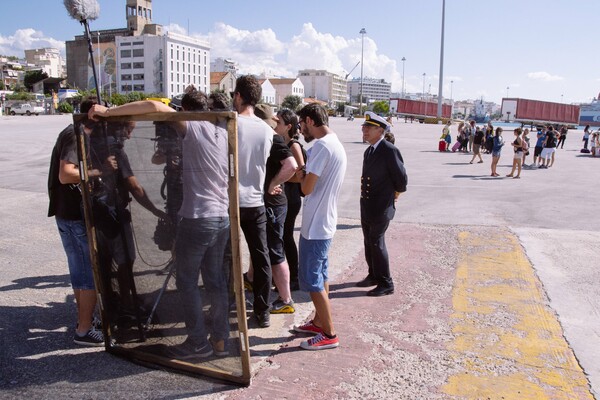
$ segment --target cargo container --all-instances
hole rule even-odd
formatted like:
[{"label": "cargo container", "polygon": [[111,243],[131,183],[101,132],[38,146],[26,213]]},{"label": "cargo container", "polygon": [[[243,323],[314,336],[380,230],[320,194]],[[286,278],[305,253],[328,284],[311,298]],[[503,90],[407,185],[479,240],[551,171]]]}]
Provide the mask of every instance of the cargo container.
[{"label": "cargo container", "polygon": [[[391,98],[390,101],[390,112],[396,115],[413,118],[422,123],[427,119],[436,118],[438,105],[437,101],[413,100],[409,99]],[[451,116],[451,105],[447,104],[442,104],[442,119],[449,119]]]},{"label": "cargo container", "polygon": [[547,124],[558,125],[565,125],[574,128],[579,124],[580,108],[578,105],[573,105],[518,98],[502,98],[502,118],[504,121],[521,123],[525,125],[543,125]]}]

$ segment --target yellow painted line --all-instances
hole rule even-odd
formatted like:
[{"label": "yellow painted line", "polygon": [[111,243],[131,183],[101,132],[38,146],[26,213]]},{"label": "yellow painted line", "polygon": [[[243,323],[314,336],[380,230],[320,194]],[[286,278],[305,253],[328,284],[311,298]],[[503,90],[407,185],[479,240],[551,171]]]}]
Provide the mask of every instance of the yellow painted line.
[{"label": "yellow painted line", "polygon": [[487,229],[481,234],[470,232],[460,232],[459,239],[461,252],[453,292],[453,312],[451,316],[454,338],[449,348],[454,361],[462,368],[450,377],[441,390],[448,395],[471,399],[593,399],[588,382],[573,353],[563,336],[563,332],[555,314],[549,306],[541,285],[516,237],[508,231],[499,229],[494,233]]}]

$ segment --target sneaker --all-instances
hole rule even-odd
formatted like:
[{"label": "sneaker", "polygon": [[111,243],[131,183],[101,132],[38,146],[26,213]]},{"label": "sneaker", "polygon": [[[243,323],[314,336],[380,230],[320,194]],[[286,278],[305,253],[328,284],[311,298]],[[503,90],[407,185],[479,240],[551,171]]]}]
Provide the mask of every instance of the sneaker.
[{"label": "sneaker", "polygon": [[299,326],[294,326],[294,331],[300,333],[320,334],[324,333],[323,332],[322,328],[318,327],[314,324],[312,320],[307,323],[303,325]]},{"label": "sneaker", "polygon": [[329,338],[322,333],[319,333],[318,335],[306,341],[301,342],[300,347],[307,350],[321,350],[335,348],[339,346],[339,340],[337,336],[333,338]]},{"label": "sneaker", "polygon": [[281,298],[279,298],[274,302],[273,302],[270,313],[273,314],[290,314],[295,312],[294,304],[293,300],[288,303],[284,302]]},{"label": "sneaker", "polygon": [[80,336],[75,332],[74,339],[74,343],[85,346],[93,346],[97,347],[104,346],[104,338],[102,332],[92,327],[84,336]]},{"label": "sneaker", "polygon": [[270,313],[268,309],[267,311],[260,313],[254,313],[256,319],[260,328],[266,328],[270,326]]},{"label": "sneaker", "polygon": [[174,358],[183,360],[197,358],[205,358],[213,355],[213,350],[212,346],[208,343],[202,345],[198,345],[189,340],[187,340],[182,343],[178,345],[172,347],[168,349],[169,354]]},{"label": "sneaker", "polygon": [[210,341],[215,355],[221,357],[228,356],[229,354],[228,350],[226,349],[225,340],[222,340],[224,339],[214,341],[211,339]]},{"label": "sneaker", "polygon": [[249,291],[252,292],[253,292],[253,287],[252,283],[248,278],[248,277],[247,273],[243,273],[244,289]]}]

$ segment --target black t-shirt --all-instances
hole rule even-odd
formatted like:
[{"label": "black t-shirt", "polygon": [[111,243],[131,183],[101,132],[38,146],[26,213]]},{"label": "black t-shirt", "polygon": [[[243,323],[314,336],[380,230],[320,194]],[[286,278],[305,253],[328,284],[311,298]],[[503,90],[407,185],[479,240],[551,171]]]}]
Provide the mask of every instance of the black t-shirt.
[{"label": "black t-shirt", "polygon": [[[290,182],[285,183],[285,192],[287,199],[288,204],[294,204],[301,203],[301,199],[302,195],[301,192],[300,183]],[[292,139],[288,144],[288,148],[292,148],[293,144],[298,144],[301,148],[305,164],[307,160],[306,152],[303,147],[301,143],[294,139]]]},{"label": "black t-shirt", "polygon": [[281,169],[281,161],[293,156],[290,150],[286,145],[283,138],[275,133],[273,138],[273,142],[266,165],[266,171],[264,189],[265,194],[264,195],[265,203],[272,206],[283,205],[287,203],[287,199],[283,190],[281,194],[273,196],[268,193],[268,188],[271,181]]},{"label": "black t-shirt", "polygon": [[481,145],[483,141],[484,136],[484,132],[480,130],[479,130],[477,131],[476,131],[473,143],[476,144]]},{"label": "black t-shirt", "polygon": [[78,166],[77,147],[77,143],[73,125],[70,125],[59,134],[55,145],[52,152],[48,178],[48,188],[49,202],[48,217],[55,216],[62,219],[69,220],[82,220],[83,218],[81,211],[81,193],[78,185],[72,184],[61,184],[59,180],[60,162],[62,160]]}]

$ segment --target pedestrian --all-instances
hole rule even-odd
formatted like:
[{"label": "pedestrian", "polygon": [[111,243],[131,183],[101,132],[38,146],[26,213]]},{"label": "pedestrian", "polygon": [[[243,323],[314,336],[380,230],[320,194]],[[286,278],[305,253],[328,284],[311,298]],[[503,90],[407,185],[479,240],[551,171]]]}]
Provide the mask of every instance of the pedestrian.
[{"label": "pedestrian", "polygon": [[[522,166],[523,152],[523,148],[521,134],[522,133],[521,128],[516,128],[514,131],[515,140],[512,143],[514,151],[513,161],[512,168],[511,172],[505,176],[510,177],[519,180]],[[514,175],[515,171],[517,171],[517,175]]]},{"label": "pedestrian", "polygon": [[[284,225],[283,238],[286,258],[288,262],[290,274],[290,290],[293,291],[299,290],[298,275],[298,251],[296,242],[294,236],[295,222],[301,208],[302,202],[302,195],[300,186],[295,176],[287,181],[284,186],[285,193],[287,200],[288,208]],[[298,128],[298,117],[291,109],[282,109],[277,112],[278,119],[275,131],[283,137],[285,143],[292,153],[299,168],[303,168],[306,162],[307,158],[306,152],[300,142],[298,142],[299,137]]]},{"label": "pedestrian", "polygon": [[[267,241],[273,280],[280,296],[272,304],[270,310],[271,314],[290,313],[295,313],[294,303],[291,296],[289,266],[285,256],[283,236],[288,204],[284,189],[284,183],[294,175],[298,166],[292,153],[284,141],[283,137],[273,132],[273,143],[266,165],[266,169],[264,193],[265,208],[267,217]],[[264,104],[256,104],[255,115],[263,120],[273,129],[277,128],[278,117],[274,115],[271,106]]]},{"label": "pedestrian", "polygon": [[[48,180],[48,188],[49,202],[48,217],[54,216],[66,256],[69,270],[71,284],[77,309],[77,319],[76,328],[73,340],[75,344],[90,346],[104,346],[104,338],[100,327],[93,324],[94,314],[97,298],[93,273],[88,244],[86,226],[82,212],[82,199],[79,185],[80,181],[79,160],[77,154],[77,142],[73,124],[69,124],[59,135],[52,152]],[[96,98],[86,98],[81,103],[81,112],[86,113],[96,102]],[[81,124],[85,134],[90,135],[94,124],[90,121],[86,121]],[[98,177],[102,174],[101,170],[88,171],[88,177]]]},{"label": "pedestrian", "polygon": [[[546,129],[545,125],[544,127],[538,127],[536,137],[536,144],[534,150],[534,155],[533,160],[532,167],[537,167],[539,168],[542,164],[542,159],[541,154],[543,150],[543,145],[545,140],[546,134]],[[537,165],[536,163],[537,160]]]},{"label": "pedestrian", "polygon": [[368,275],[356,285],[360,287],[377,286],[366,293],[370,296],[382,296],[394,293],[394,284],[390,273],[389,260],[385,239],[385,233],[395,213],[395,205],[399,194],[406,191],[407,177],[401,154],[399,149],[384,139],[384,132],[387,125],[386,121],[372,112],[367,112],[362,127],[363,138],[370,144],[364,155],[361,182],[361,195],[360,199],[361,223],[364,240],[365,256],[368,267]]},{"label": "pedestrian", "polygon": [[299,281],[301,290],[308,291],[315,308],[315,314],[311,321],[301,326],[293,327],[298,332],[316,334],[312,339],[301,342],[301,349],[316,350],[334,348],[340,344],[335,332],[329,297],[328,267],[329,263],[328,256],[330,244],[336,230],[337,216],[337,201],[345,173],[347,162],[345,150],[336,133],[328,127],[328,116],[324,107],[313,103],[302,108],[298,114],[302,133],[307,143],[315,139],[305,169],[297,172],[305,198],[299,247]]},{"label": "pedestrian", "polygon": [[584,130],[584,134],[582,140],[584,142],[584,146],[583,149],[588,150],[588,143],[590,135],[590,126],[589,124],[585,126]]},{"label": "pedestrian", "polygon": [[472,147],[473,151],[473,156],[470,162],[471,165],[477,156],[479,159],[478,163],[483,163],[483,160],[481,154],[481,147],[484,142],[484,131],[479,128],[481,127],[477,127],[475,131]]},{"label": "pedestrian", "polygon": [[523,168],[529,167],[528,166],[525,161],[526,161],[526,157],[530,154],[529,150],[530,144],[529,132],[530,132],[528,128],[525,128],[523,134],[522,140],[523,150],[523,157],[522,164]]},{"label": "pedestrian", "polygon": [[468,135],[468,148],[467,152],[471,152],[473,150],[474,136],[475,138],[476,128],[475,122],[474,120],[470,120],[467,131]]},{"label": "pedestrian", "polygon": [[495,133],[493,141],[492,155],[491,170],[491,176],[498,177],[499,175],[497,172],[497,167],[501,154],[502,147],[504,146],[504,141],[502,135],[503,130],[501,127],[497,127]]},{"label": "pedestrian", "polygon": [[568,133],[568,129],[566,125],[562,125],[561,129],[560,130],[560,136],[559,140],[557,144],[557,149],[559,145],[562,150]]},{"label": "pedestrian", "polygon": [[256,77],[251,75],[244,75],[237,78],[232,101],[233,107],[238,113],[238,150],[240,225],[248,245],[253,268],[253,276],[245,275],[251,282],[254,296],[253,307],[253,313],[259,327],[265,328],[270,326],[270,299],[272,279],[272,272],[270,263],[266,232],[267,220],[264,199],[264,189],[267,159],[273,142],[273,129],[254,114],[255,107],[261,99],[262,91],[261,85]]},{"label": "pedestrian", "polygon": [[541,152],[542,164],[541,168],[547,168],[552,167],[555,159],[555,157],[557,142],[556,134],[554,130],[553,126],[549,126],[544,140],[542,154]]}]

